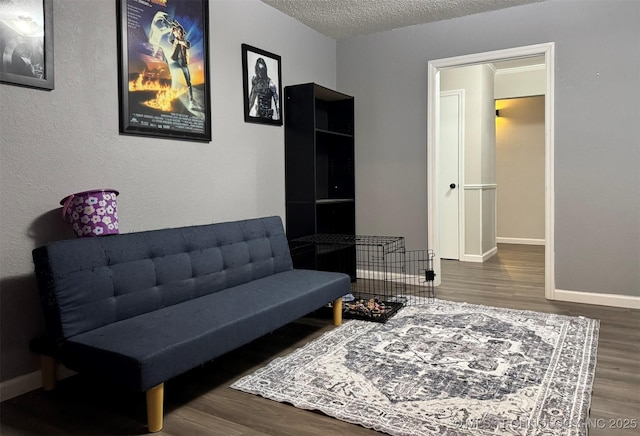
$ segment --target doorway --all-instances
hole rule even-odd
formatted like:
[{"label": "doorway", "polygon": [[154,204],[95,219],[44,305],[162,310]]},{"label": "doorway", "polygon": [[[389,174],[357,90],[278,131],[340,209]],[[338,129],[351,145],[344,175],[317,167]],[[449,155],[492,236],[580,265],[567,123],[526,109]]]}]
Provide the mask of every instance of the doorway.
[{"label": "doorway", "polygon": [[438,203],[438,193],[441,189],[440,172],[440,74],[442,70],[458,67],[482,64],[536,56],[544,56],[545,62],[546,91],[545,108],[545,248],[545,298],[555,300],[554,252],[554,184],[553,173],[554,103],[554,42],[534,45],[430,61],[428,63],[428,82],[427,163],[427,203],[428,207],[427,219],[428,248],[435,252],[434,267],[436,275],[435,285],[440,285],[441,257],[441,242],[440,238],[442,226]]},{"label": "doorway", "polygon": [[545,215],[544,190],[544,95],[527,95],[496,99],[496,143],[495,164],[497,189],[496,208],[496,243],[501,244],[532,245],[545,245],[544,234],[544,219]]}]

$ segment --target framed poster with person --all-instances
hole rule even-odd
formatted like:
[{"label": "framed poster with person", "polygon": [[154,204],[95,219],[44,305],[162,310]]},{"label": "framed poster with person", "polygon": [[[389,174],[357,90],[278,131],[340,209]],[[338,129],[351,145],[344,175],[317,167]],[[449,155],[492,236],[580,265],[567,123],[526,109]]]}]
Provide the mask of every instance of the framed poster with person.
[{"label": "framed poster with person", "polygon": [[274,125],[279,126],[283,125],[282,116],[282,94],[281,71],[281,57],[277,55],[242,43],[243,90],[244,94],[244,117],[246,122]]},{"label": "framed poster with person", "polygon": [[120,132],[125,134],[172,138],[207,142],[211,140],[210,82],[209,77],[208,0],[118,0]]}]

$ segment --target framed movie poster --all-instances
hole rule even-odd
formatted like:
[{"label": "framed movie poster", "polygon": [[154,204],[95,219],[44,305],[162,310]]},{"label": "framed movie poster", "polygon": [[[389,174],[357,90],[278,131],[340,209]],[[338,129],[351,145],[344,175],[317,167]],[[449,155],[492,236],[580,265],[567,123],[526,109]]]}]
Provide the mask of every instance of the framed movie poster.
[{"label": "framed movie poster", "polygon": [[0,0],[0,82],[15,85],[54,90],[53,12],[53,0],[32,0],[6,1]]},{"label": "framed movie poster", "polygon": [[245,122],[266,124],[282,126],[282,113],[281,57],[246,44],[242,44],[243,89],[244,93],[244,112]]},{"label": "framed movie poster", "polygon": [[126,134],[172,138],[207,142],[211,140],[208,22],[208,0],[117,0],[118,10],[120,121],[120,132]]}]

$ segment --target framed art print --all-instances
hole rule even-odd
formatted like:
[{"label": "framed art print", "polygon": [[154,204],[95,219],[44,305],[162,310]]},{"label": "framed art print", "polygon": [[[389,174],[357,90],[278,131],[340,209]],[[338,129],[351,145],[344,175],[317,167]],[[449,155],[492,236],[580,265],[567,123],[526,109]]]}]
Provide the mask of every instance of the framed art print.
[{"label": "framed art print", "polygon": [[53,13],[53,0],[22,0],[18,1],[0,1],[0,82],[9,84],[50,90],[54,89]]},{"label": "framed art print", "polygon": [[281,57],[246,44],[242,44],[242,56],[244,103],[244,117],[246,122],[275,125],[281,126],[283,124],[282,117],[282,94],[281,71]]},{"label": "framed art print", "polygon": [[181,139],[208,142],[211,138],[208,23],[208,0],[117,0],[118,9],[120,126],[120,132],[125,134]]}]

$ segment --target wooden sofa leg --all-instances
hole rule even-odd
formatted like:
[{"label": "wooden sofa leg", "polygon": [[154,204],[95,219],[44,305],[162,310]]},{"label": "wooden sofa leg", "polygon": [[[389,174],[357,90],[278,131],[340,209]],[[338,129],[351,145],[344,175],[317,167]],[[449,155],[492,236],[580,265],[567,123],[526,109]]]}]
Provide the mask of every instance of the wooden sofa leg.
[{"label": "wooden sofa leg", "polygon": [[336,326],[340,326],[342,323],[342,299],[341,297],[333,301],[333,324]]},{"label": "wooden sofa leg", "polygon": [[164,388],[164,384],[162,383],[146,391],[147,414],[148,428],[149,432],[157,432],[163,429],[163,410]]},{"label": "wooden sofa leg", "polygon": [[45,355],[41,355],[42,386],[45,391],[50,391],[54,389],[56,384],[57,379],[56,372],[57,364],[57,360],[53,357]]}]

